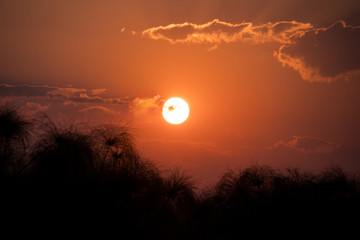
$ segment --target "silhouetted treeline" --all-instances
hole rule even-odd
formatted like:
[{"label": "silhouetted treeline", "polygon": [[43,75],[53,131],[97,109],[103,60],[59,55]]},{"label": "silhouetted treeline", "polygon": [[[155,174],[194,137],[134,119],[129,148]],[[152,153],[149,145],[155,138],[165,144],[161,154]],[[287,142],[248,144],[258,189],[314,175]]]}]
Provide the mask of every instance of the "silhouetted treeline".
[{"label": "silhouetted treeline", "polygon": [[354,176],[348,176],[338,167],[332,167],[318,174],[309,174],[297,169],[278,171],[268,166],[254,165],[244,169],[226,172],[215,186],[196,194],[191,178],[179,169],[172,170],[167,174],[162,173],[152,162],[142,158],[135,149],[134,140],[125,126],[103,125],[91,128],[69,127],[60,127],[45,117],[39,120],[28,119],[15,109],[4,105],[0,111],[0,183],[2,232],[9,227],[19,230],[29,228],[36,232],[51,229],[53,234],[75,230],[82,232],[88,236],[94,232],[111,233],[117,238],[132,239],[142,238],[151,239],[226,239],[265,236],[285,236],[288,231],[293,234],[290,239],[316,231],[324,236],[336,232],[357,233],[360,214],[360,197],[359,180]]}]

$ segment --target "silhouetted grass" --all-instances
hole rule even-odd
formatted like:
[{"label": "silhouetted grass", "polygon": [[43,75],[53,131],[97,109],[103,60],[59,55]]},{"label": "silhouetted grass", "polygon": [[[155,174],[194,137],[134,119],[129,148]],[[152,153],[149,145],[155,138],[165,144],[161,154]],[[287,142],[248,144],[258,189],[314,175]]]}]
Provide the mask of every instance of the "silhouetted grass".
[{"label": "silhouetted grass", "polygon": [[[194,191],[195,187],[188,175],[179,169],[172,170],[168,175],[163,174],[151,161],[144,159],[137,153],[134,141],[128,128],[111,125],[103,125],[90,129],[81,129],[74,126],[60,127],[47,119],[32,125],[14,109],[4,106],[0,112],[1,167],[1,216],[4,221],[3,227],[8,224],[20,229],[28,225],[35,229],[51,228],[57,231],[69,232],[73,229],[81,229],[90,233],[97,230],[123,238],[168,239],[226,239],[263,236],[282,236],[288,231],[292,231],[292,237],[316,231],[324,236],[338,231],[355,232],[359,223],[360,205],[359,180],[346,174],[341,168],[333,166],[318,174],[305,173],[299,169],[288,169],[284,171],[278,171],[268,166],[254,165],[243,169],[226,172],[214,186],[198,195]],[[29,127],[37,125],[35,143],[29,145]],[[20,171],[8,170],[15,164]],[[30,154],[23,154],[26,150]]]},{"label": "silhouetted grass", "polygon": [[17,110],[7,105],[0,107],[0,177],[7,175],[12,175],[19,171],[23,162],[24,157],[30,131],[31,122],[23,116],[19,114]]}]

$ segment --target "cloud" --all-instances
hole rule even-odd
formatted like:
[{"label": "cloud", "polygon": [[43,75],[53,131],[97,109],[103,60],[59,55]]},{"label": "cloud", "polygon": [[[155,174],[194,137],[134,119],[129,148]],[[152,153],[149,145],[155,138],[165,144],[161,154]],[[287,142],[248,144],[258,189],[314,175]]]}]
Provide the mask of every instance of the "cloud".
[{"label": "cloud", "polygon": [[95,90],[91,90],[91,94],[94,95],[98,95],[102,94],[108,90],[106,89],[93,89]]},{"label": "cloud", "polygon": [[298,71],[303,79],[313,82],[330,82],[342,79],[348,80],[355,76],[360,75],[360,27],[347,26],[344,21],[339,21],[327,28],[313,29],[304,33],[302,36],[295,39],[293,44],[284,45],[273,55],[284,65],[286,65]]},{"label": "cloud", "polygon": [[165,100],[161,98],[160,95],[157,95],[152,98],[135,98],[131,103],[129,107],[131,112],[138,114],[139,113],[147,113],[145,112],[160,110],[164,101]]},{"label": "cloud", "polygon": [[8,96],[13,97],[17,97],[21,96],[26,97],[61,97],[70,98],[75,96],[79,96],[81,93],[85,93],[88,91],[85,89],[71,88],[51,87],[47,85],[18,85],[4,84],[0,84],[0,93],[2,97]]},{"label": "cloud", "polygon": [[79,110],[79,112],[93,112],[91,113],[103,112],[107,113],[116,114],[116,112],[105,107],[101,106],[89,106],[91,107],[84,108]]},{"label": "cloud", "polygon": [[336,150],[340,148],[340,144],[335,143],[327,141],[317,138],[309,136],[293,136],[293,139],[289,141],[279,141],[275,143],[271,149],[289,148],[300,152],[307,153],[332,153],[336,151]]},{"label": "cloud", "polygon": [[225,22],[216,19],[204,24],[185,23],[154,27],[147,29],[142,32],[143,36],[158,40],[160,39],[168,41],[173,44],[181,43],[210,45],[208,50],[213,50],[218,48],[220,44],[236,42],[259,44],[264,43],[271,42],[280,44],[279,49],[275,50],[273,55],[283,66],[287,66],[293,69],[299,73],[302,79],[312,82],[330,82],[338,80],[349,80],[354,78],[360,76],[360,26],[348,26],[344,21],[339,21],[328,27],[316,28],[311,24],[294,21],[282,21],[257,25],[247,22],[236,24]]},{"label": "cloud", "polygon": [[26,106],[21,107],[21,110],[25,112],[30,115],[33,115],[40,112],[46,112],[47,109],[48,111],[49,105],[42,105],[38,103],[32,102],[28,102],[24,105]]},{"label": "cloud", "polygon": [[198,44],[203,43],[211,44],[215,47],[222,43],[229,43],[238,41],[254,43],[277,42],[285,44],[286,43],[291,43],[291,39],[294,35],[301,34],[303,31],[314,28],[311,24],[294,21],[284,21],[273,23],[268,23],[256,26],[248,22],[238,24],[234,24],[214,19],[213,21],[203,24],[196,24],[187,22],[179,24],[172,24],[165,26],[154,27],[147,29],[142,32],[143,35],[156,40],[161,39],[166,40],[174,44],[177,43],[194,43]]},{"label": "cloud", "polygon": [[98,96],[106,91],[106,89],[98,89],[90,90],[79,88],[72,88],[52,87],[45,85],[20,85],[0,84],[0,97],[36,97],[49,98],[53,99],[58,98],[63,99],[67,104],[71,102],[78,103],[102,103],[125,104],[129,104],[130,101],[128,99],[114,98],[105,98]]},{"label": "cloud", "polygon": [[3,97],[18,97],[22,96],[33,97],[42,97],[47,96],[48,91],[53,91],[56,89],[45,85],[44,86],[40,86],[20,85],[0,84],[0,96]]},{"label": "cloud", "polygon": [[57,88],[53,88],[53,90],[48,91],[47,94],[48,96],[55,97],[60,97],[71,98],[75,96],[79,96],[87,91],[86,89],[69,88],[65,88],[55,87]]},{"label": "cloud", "polygon": [[128,97],[120,98],[107,98],[97,95],[105,92],[105,89],[93,89],[72,88],[52,87],[44,85],[20,85],[0,84],[0,103],[19,107],[21,111],[30,116],[34,116],[39,113],[44,113],[53,119],[72,120],[82,121],[90,123],[94,123],[104,121],[128,121],[131,116],[129,113],[129,105],[132,101]]}]

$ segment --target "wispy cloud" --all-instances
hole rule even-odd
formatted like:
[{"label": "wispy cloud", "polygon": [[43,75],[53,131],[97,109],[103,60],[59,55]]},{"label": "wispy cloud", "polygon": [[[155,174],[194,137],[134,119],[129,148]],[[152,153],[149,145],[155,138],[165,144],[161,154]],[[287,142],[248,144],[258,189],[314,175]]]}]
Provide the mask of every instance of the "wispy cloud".
[{"label": "wispy cloud", "polygon": [[194,43],[196,44],[205,43],[217,45],[223,43],[228,43],[237,41],[254,43],[277,42],[284,44],[290,44],[294,35],[302,34],[303,31],[314,28],[311,24],[294,21],[284,21],[273,23],[268,23],[260,25],[254,25],[249,22],[247,22],[236,24],[225,22],[216,19],[212,21],[204,24],[195,24],[186,22],[179,24],[172,24],[165,26],[160,26],[147,29],[142,32],[143,35],[157,40],[162,39],[166,40],[174,44],[177,43]]},{"label": "wispy cloud", "polygon": [[331,153],[335,151],[340,148],[340,144],[324,140],[319,138],[308,136],[293,136],[292,140],[288,141],[286,141],[282,140],[275,143],[272,147],[272,149],[288,148],[291,149],[301,152],[306,153]]},{"label": "wispy cloud", "polygon": [[164,101],[165,100],[161,98],[160,95],[157,95],[152,98],[136,98],[132,100],[129,107],[132,112],[137,114],[142,113],[147,113],[145,112],[160,110]]},{"label": "wispy cloud", "polygon": [[18,85],[4,84],[0,84],[0,96],[3,97],[23,97],[21,96],[30,97],[43,97],[48,95],[48,92],[54,91],[57,89],[46,85],[39,86],[25,85]]},{"label": "wispy cloud", "polygon": [[47,111],[49,107],[49,105],[36,103],[34,102],[26,102],[25,106],[22,106],[21,109],[24,112],[30,115],[34,115],[38,113],[42,113]]},{"label": "wispy cloud", "polygon": [[75,96],[79,96],[87,91],[86,89],[68,88],[62,88],[58,87],[54,88],[46,87],[49,89],[46,94],[47,95],[53,97],[61,97],[70,98]]},{"label": "wispy cloud", "polygon": [[127,104],[130,102],[128,99],[116,98],[106,98],[98,96],[106,91],[106,89],[98,89],[90,90],[79,88],[52,87],[47,85],[20,85],[0,84],[0,97],[31,97],[54,98],[58,98],[62,99],[66,102],[83,103],[89,102],[90,103],[106,103],[123,104]]},{"label": "wispy cloud", "polygon": [[91,107],[87,107],[79,110],[79,112],[102,112],[115,114],[118,113],[114,111],[109,109],[110,108],[107,108],[103,106],[89,106]]},{"label": "wispy cloud", "polygon": [[100,95],[106,92],[108,90],[106,89],[93,89],[95,90],[91,90],[91,94],[94,95]]}]

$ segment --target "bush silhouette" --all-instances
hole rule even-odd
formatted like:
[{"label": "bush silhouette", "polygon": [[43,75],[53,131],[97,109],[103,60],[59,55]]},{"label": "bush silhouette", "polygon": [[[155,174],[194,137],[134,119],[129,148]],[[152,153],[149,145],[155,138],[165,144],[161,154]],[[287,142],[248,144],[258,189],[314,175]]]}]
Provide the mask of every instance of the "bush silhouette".
[{"label": "bush silhouette", "polygon": [[126,127],[122,127],[109,124],[106,124],[95,127],[92,131],[92,134],[97,144],[96,148],[100,162],[98,163],[98,167],[102,170],[105,168],[114,170],[117,168],[125,167],[124,164],[130,164],[126,167],[132,167],[132,164],[136,164],[139,157],[136,152],[134,148],[134,142],[132,136],[129,131]]},{"label": "bush silhouette", "polygon": [[61,183],[67,183],[71,184],[75,182],[80,181],[87,177],[94,169],[95,155],[92,147],[93,143],[90,137],[75,130],[68,130],[70,129],[60,130],[55,127],[49,131],[48,134],[36,144],[31,160],[33,165],[31,171],[32,175],[42,181],[50,182],[57,181],[61,181]]},{"label": "bush silhouette", "polygon": [[317,174],[310,174],[297,169],[275,170],[269,166],[255,165],[243,169],[227,171],[215,185],[197,194],[190,176],[180,169],[170,170],[167,175],[162,172],[149,160],[143,158],[136,150],[135,141],[127,127],[107,124],[85,129],[73,125],[61,127],[47,119],[37,122],[36,135],[30,140],[29,127],[33,124],[15,110],[6,106],[0,111],[1,172],[2,176],[0,184],[1,190],[0,209],[3,219],[10,223],[15,221],[18,228],[30,226],[36,229],[50,227],[66,232],[86,225],[85,232],[94,229],[124,237],[155,239],[228,239],[239,238],[251,233],[252,237],[284,235],[287,230],[297,234],[312,234],[315,230],[323,236],[337,232],[356,233],[360,211],[360,195],[359,180],[355,177],[351,177],[337,166],[332,166]]},{"label": "bush silhouette", "polygon": [[28,138],[30,134],[30,130],[31,122],[24,117],[25,116],[20,115],[16,109],[6,105],[0,108],[0,175],[3,176],[8,175],[12,175],[18,172],[21,168],[24,163],[24,158],[26,147],[27,149]]}]

